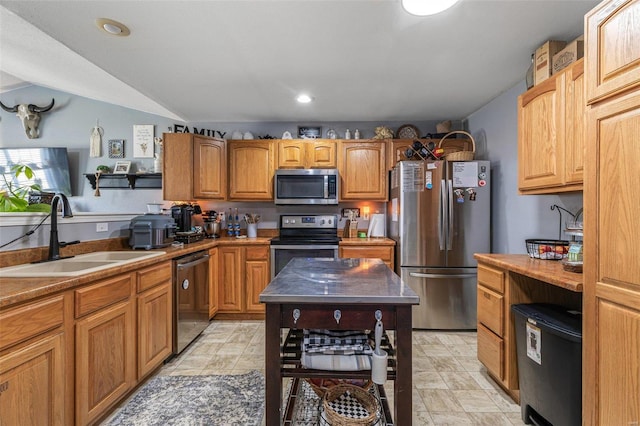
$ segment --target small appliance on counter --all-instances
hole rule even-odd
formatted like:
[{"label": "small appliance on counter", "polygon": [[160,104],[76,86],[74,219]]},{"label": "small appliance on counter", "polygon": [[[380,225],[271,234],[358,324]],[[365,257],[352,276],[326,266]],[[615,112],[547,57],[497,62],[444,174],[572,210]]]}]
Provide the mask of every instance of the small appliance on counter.
[{"label": "small appliance on counter", "polygon": [[202,230],[196,231],[193,226],[193,215],[202,213],[200,206],[196,203],[182,203],[171,206],[171,217],[175,220],[176,226],[175,240],[186,244],[200,241],[205,238]]},{"label": "small appliance on counter", "polygon": [[211,210],[203,212],[202,216],[203,220],[203,228],[206,238],[220,238],[220,227],[221,225],[216,211]]},{"label": "small appliance on counter", "polygon": [[129,243],[130,247],[134,249],[143,249],[147,250],[169,246],[174,241],[176,225],[175,220],[170,216],[158,214],[144,214],[146,215],[136,216],[131,220],[129,228],[130,232]]}]

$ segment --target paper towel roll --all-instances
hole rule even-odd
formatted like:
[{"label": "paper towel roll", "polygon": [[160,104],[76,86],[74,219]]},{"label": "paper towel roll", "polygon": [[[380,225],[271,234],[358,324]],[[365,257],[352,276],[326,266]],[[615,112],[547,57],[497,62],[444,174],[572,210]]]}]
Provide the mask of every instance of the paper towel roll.
[{"label": "paper towel roll", "polygon": [[381,351],[383,354],[379,355],[374,352],[372,355],[372,381],[377,384],[382,385],[386,382],[387,378],[388,355],[386,351]]}]

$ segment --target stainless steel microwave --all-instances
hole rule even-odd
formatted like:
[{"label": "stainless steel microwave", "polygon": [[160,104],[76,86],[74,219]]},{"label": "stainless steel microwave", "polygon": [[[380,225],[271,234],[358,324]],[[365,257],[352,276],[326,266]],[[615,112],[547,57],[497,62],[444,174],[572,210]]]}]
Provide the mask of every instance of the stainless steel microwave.
[{"label": "stainless steel microwave", "polygon": [[275,204],[284,205],[337,205],[339,195],[339,175],[337,169],[278,169],[275,174],[274,183],[274,196]]}]

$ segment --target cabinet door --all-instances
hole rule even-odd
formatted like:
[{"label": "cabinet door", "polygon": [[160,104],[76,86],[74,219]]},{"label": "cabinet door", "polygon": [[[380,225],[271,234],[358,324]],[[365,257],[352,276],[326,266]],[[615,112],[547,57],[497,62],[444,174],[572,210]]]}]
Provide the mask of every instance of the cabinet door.
[{"label": "cabinet door", "polygon": [[603,2],[585,16],[585,31],[586,83],[587,99],[589,104],[602,100],[628,89],[640,86],[640,20],[640,2],[636,0],[616,0]]},{"label": "cabinet door", "polygon": [[278,168],[304,168],[306,160],[305,155],[305,142],[301,140],[281,140],[276,142],[278,147]]},{"label": "cabinet door", "polygon": [[572,65],[566,73],[566,93],[565,112],[566,120],[565,124],[566,132],[565,142],[566,168],[565,182],[568,184],[581,184],[576,189],[582,189],[584,165],[584,154],[586,131],[586,113],[585,106],[586,104],[584,86],[584,61],[580,60],[576,64]]},{"label": "cabinet door", "polygon": [[226,189],[227,185],[226,178],[226,150],[224,141],[200,136],[194,136],[193,177],[193,198],[214,199],[224,199],[226,196]]},{"label": "cabinet door", "polygon": [[219,248],[219,268],[218,293],[218,300],[219,312],[242,312],[243,308],[242,298],[244,293],[243,289],[244,279],[244,248],[240,247],[227,247],[223,246]]},{"label": "cabinet door", "polygon": [[561,73],[543,82],[518,97],[518,155],[519,189],[523,191],[535,189],[561,186],[564,182],[565,157],[564,152],[564,141],[565,127],[564,111],[565,73]]},{"label": "cabinet door", "polygon": [[340,141],[339,161],[339,170],[341,178],[341,200],[372,200],[386,201],[387,195],[386,145],[385,141],[344,141]]},{"label": "cabinet door", "polygon": [[336,152],[337,142],[330,140],[318,140],[314,141],[310,141],[306,142],[306,167],[311,168],[337,168],[337,163]]},{"label": "cabinet door", "polygon": [[0,423],[4,425],[61,425],[71,423],[72,413],[68,414],[65,422],[64,404],[65,390],[65,365],[63,353],[64,343],[64,335],[60,333],[46,337],[36,338],[29,344],[19,349],[0,357]]},{"label": "cabinet door", "polygon": [[173,301],[172,283],[169,279],[165,284],[158,286],[139,295],[137,299],[138,305],[138,327],[137,331],[138,341],[138,381],[158,367],[172,353]]},{"label": "cabinet door", "polygon": [[640,179],[640,89],[613,100],[592,105],[588,115],[587,131],[589,136],[586,158],[593,158],[587,163],[585,186],[585,214],[584,297],[584,329],[591,331],[584,336],[583,389],[587,390],[583,401],[585,424],[632,424],[640,421],[640,400],[638,396],[640,384],[640,270],[638,240],[640,233],[640,223],[635,216],[638,204],[633,192]]},{"label": "cabinet door", "polygon": [[255,313],[265,313],[265,305],[259,302],[259,296],[260,294],[268,284],[270,280],[270,270],[268,261],[264,260],[248,260],[246,263],[246,285],[247,299],[246,312]]},{"label": "cabinet door", "polygon": [[270,141],[231,141],[229,145],[229,198],[235,200],[273,200],[274,155],[274,144]]},{"label": "cabinet door", "polygon": [[219,269],[219,252],[217,247],[216,247],[209,250],[209,312],[209,317],[210,319],[214,317],[218,310],[218,291]]},{"label": "cabinet door", "polygon": [[193,197],[193,138],[191,134],[183,133],[163,133],[163,169],[162,178],[163,200],[191,200]]},{"label": "cabinet door", "polygon": [[99,311],[77,321],[76,330],[76,423],[86,425],[104,413],[113,404],[126,394],[135,383],[136,369],[136,354],[134,305],[130,299]]},{"label": "cabinet door", "polygon": [[391,246],[367,246],[365,245],[361,246],[339,246],[339,258],[374,258],[381,259],[392,271],[394,268],[394,248]]}]

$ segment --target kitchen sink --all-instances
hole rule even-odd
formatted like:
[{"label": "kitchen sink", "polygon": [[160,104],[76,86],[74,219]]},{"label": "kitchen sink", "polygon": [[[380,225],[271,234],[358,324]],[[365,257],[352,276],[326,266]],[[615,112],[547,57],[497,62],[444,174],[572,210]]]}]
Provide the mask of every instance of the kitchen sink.
[{"label": "kitchen sink", "polygon": [[89,253],[55,261],[31,264],[23,264],[4,268],[0,268],[0,277],[47,277],[70,276],[77,276],[110,268],[163,255],[166,252],[160,251],[147,251],[143,252],[125,251],[105,251],[99,252]]},{"label": "kitchen sink", "polygon": [[105,251],[101,252],[97,252],[80,255],[68,260],[78,259],[84,261],[106,261],[110,262],[115,261],[122,262],[133,261],[137,261],[158,256],[166,253],[163,251],[143,251],[145,252],[137,251]]}]

